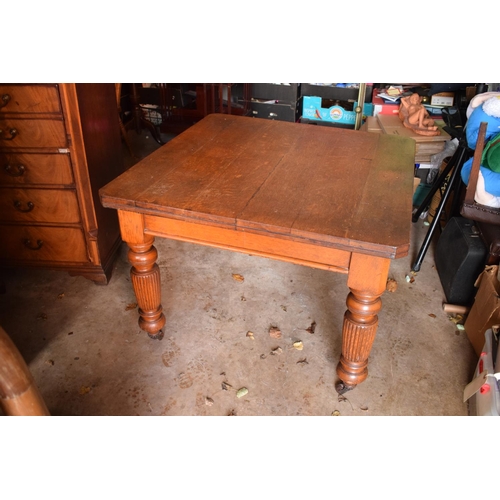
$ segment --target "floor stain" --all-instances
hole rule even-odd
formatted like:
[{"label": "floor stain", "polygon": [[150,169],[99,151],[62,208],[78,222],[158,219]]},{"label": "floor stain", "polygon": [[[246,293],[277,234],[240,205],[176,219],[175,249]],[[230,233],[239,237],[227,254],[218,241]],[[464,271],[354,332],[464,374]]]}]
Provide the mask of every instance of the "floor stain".
[{"label": "floor stain", "polygon": [[163,416],[167,416],[172,409],[177,405],[177,401],[175,399],[171,398],[170,397],[167,403],[162,411],[160,415]]},{"label": "floor stain", "polygon": [[167,367],[170,367],[173,359],[181,353],[180,349],[175,343],[172,339],[169,343],[167,350],[162,354],[162,360],[163,364]]},{"label": "floor stain", "polygon": [[179,387],[182,389],[186,389],[192,386],[193,384],[193,379],[190,373],[189,372],[185,373],[183,372],[178,375]]}]

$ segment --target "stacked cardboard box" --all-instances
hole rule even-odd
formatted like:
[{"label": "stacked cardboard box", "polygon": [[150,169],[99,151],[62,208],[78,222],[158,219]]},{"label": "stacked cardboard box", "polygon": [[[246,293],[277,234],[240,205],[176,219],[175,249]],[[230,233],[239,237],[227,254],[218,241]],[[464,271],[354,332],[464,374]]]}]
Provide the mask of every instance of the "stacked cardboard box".
[{"label": "stacked cardboard box", "polygon": [[[347,124],[354,127],[356,119],[356,112],[353,110],[347,110],[338,105],[329,106],[328,108],[323,107],[323,100],[321,97],[311,96],[304,96],[302,106],[303,107],[302,116],[306,120],[320,123],[321,122],[328,122],[334,124]],[[370,102],[363,104],[363,116],[371,116],[373,112],[373,106]],[[354,102],[352,106],[354,110],[357,106],[357,102]]]},{"label": "stacked cardboard box", "polygon": [[[328,84],[300,83],[300,92],[301,96],[300,103],[301,112],[299,122],[317,125],[331,126],[354,129],[356,115],[354,108],[359,98],[359,84]],[[364,116],[371,116],[373,113],[373,105],[371,104],[373,88],[373,84],[366,84],[363,111]]]},{"label": "stacked cardboard box", "polygon": [[[405,127],[398,115],[392,115],[378,114],[377,117],[380,127],[384,133],[389,134],[413,138],[416,144],[415,163],[430,163],[432,155],[439,153],[444,149],[446,141],[451,139],[450,135],[440,128],[440,135],[434,136],[426,136],[420,135]],[[440,122],[436,121],[436,125],[440,126]]]},{"label": "stacked cardboard box", "polygon": [[372,104],[374,105],[373,116],[376,116],[380,114],[389,115],[398,115],[399,109],[399,103],[393,103],[385,101],[377,95],[383,91],[382,89],[373,89]]},{"label": "stacked cardboard box", "polygon": [[[300,93],[301,97],[308,96],[315,96],[327,99],[345,101],[357,101],[359,96],[359,86],[342,87],[337,84],[326,84],[300,83]],[[365,103],[372,103],[372,95],[374,91],[373,84],[366,84]]]},{"label": "stacked cardboard box", "polygon": [[471,309],[468,315],[464,325],[466,333],[477,355],[480,356],[485,342],[485,333],[488,329],[500,326],[500,283],[498,277],[499,266],[485,266],[484,270],[478,278],[474,286],[478,289]]}]

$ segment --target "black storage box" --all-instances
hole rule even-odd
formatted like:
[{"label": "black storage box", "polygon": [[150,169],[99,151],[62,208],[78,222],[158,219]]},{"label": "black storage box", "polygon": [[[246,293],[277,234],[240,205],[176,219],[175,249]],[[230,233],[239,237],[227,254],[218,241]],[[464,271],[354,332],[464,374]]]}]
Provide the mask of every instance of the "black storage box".
[{"label": "black storage box", "polygon": [[300,96],[299,90],[301,85],[296,83],[284,84],[262,83],[253,83],[251,86],[251,97],[257,100],[275,100],[292,104],[296,104]]},{"label": "black storage box", "polygon": [[295,105],[278,101],[272,102],[267,101],[263,102],[252,99],[251,103],[252,115],[259,118],[273,119],[283,121],[296,122],[298,118],[298,109]]},{"label": "black storage box", "polygon": [[484,269],[487,258],[487,249],[474,222],[462,217],[452,217],[447,223],[438,241],[436,249],[435,262],[438,274],[448,303],[467,306],[472,304],[476,292],[474,284],[478,277]]},{"label": "black storage box", "polygon": [[296,122],[299,116],[298,109],[299,88],[300,84],[294,83],[288,84],[254,83],[251,89],[251,107],[253,116],[261,118],[273,119],[283,121]]}]

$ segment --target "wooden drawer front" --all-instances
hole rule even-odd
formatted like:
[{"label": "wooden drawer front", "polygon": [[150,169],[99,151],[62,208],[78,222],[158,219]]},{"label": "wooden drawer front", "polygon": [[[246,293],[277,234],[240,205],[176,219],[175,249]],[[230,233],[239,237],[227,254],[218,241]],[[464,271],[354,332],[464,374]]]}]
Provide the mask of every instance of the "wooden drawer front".
[{"label": "wooden drawer front", "polygon": [[61,113],[61,107],[58,89],[56,86],[35,85],[0,85],[0,113]]},{"label": "wooden drawer front", "polygon": [[0,153],[0,185],[53,184],[69,185],[74,183],[71,167],[70,159],[68,154],[4,154]]},{"label": "wooden drawer front", "polygon": [[88,262],[84,235],[80,229],[72,228],[38,227],[0,225],[0,235],[2,242],[0,246],[0,262],[8,263],[14,261],[44,261],[67,262]]},{"label": "wooden drawer front", "polygon": [[71,190],[0,188],[0,220],[7,221],[32,222],[73,223],[77,223],[80,221],[78,204],[75,191]]},{"label": "wooden drawer front", "polygon": [[67,147],[67,143],[64,124],[62,120],[38,119],[12,119],[0,119],[0,148],[42,148],[46,147],[63,148]]}]

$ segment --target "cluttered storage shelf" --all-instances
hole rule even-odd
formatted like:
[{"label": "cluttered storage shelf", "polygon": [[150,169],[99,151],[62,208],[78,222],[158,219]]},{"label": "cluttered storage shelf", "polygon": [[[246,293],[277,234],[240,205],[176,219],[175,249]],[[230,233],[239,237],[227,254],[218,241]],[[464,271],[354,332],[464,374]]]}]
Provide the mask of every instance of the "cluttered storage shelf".
[{"label": "cluttered storage shelf", "polygon": [[238,83],[168,83],[134,84],[124,84],[121,98],[123,110],[131,116],[128,127],[134,126],[138,132],[141,128],[141,120],[155,134],[149,124],[153,124],[160,133],[180,133],[210,113],[224,113],[238,115],[250,115],[250,84]]}]

